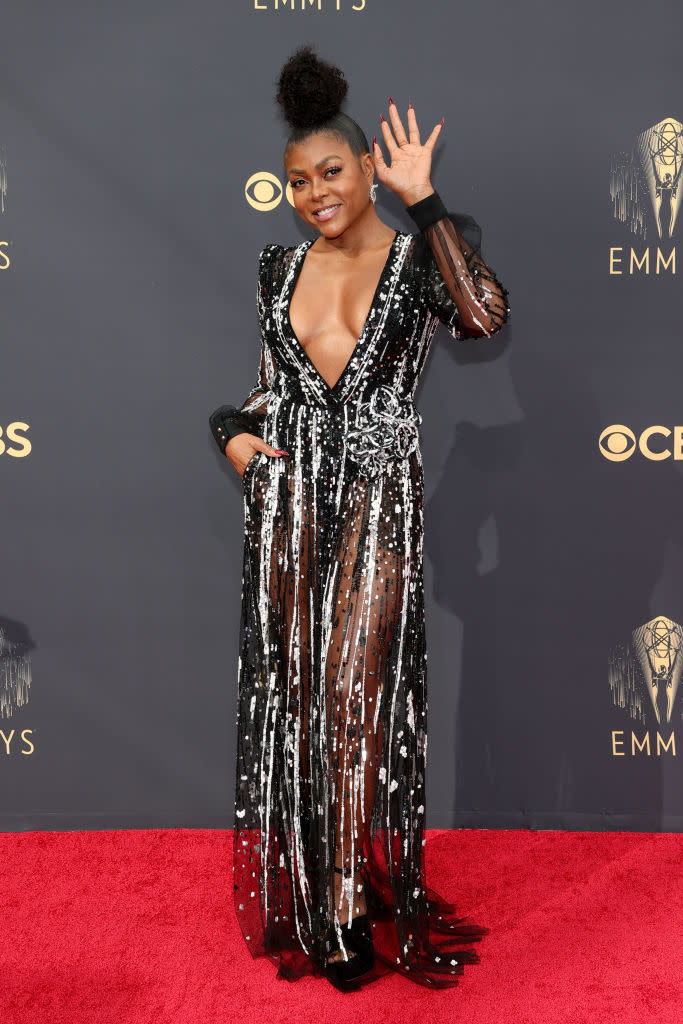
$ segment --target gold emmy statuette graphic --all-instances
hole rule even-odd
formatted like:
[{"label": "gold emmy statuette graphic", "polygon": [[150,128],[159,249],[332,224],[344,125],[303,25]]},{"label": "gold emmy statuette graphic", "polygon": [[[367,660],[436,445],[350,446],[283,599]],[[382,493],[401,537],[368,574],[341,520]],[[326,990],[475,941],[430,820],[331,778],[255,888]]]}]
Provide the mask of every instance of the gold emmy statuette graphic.
[{"label": "gold emmy statuette graphic", "polygon": [[7,165],[6,156],[3,148],[0,146],[0,214],[5,212],[6,195],[7,193]]},{"label": "gold emmy statuette graphic", "polygon": [[674,709],[682,667],[683,626],[660,614],[632,631],[630,644],[619,644],[610,652],[608,665],[609,683],[614,703],[617,707],[626,709],[631,717],[645,723],[649,714],[653,713],[658,726],[673,725],[675,720]]},{"label": "gold emmy statuette graphic", "polygon": [[661,616],[632,631],[632,641],[647,688],[658,724],[670,723],[681,672],[681,645],[683,637],[683,628],[670,619]]},{"label": "gold emmy statuette graphic", "polygon": [[[0,145],[0,215],[5,212],[7,189],[7,164],[4,149]],[[10,265],[10,258],[8,250],[9,242],[0,238],[0,271],[9,269]]]},{"label": "gold emmy statuette graphic", "polygon": [[677,118],[668,117],[646,129],[637,136],[633,152],[613,159],[610,177],[610,191],[615,219],[625,223],[634,234],[647,238],[648,205],[653,214],[658,238],[669,241],[673,236],[680,204],[680,180],[683,167],[683,124]]},{"label": "gold emmy statuette graphic", "polygon": [[683,123],[672,118],[663,121],[642,133],[637,140],[637,146],[648,187],[659,237],[672,238],[680,201],[679,181],[683,164]]},{"label": "gold emmy statuette graphic", "polygon": [[27,704],[31,682],[31,660],[29,651],[32,645],[25,627],[20,624],[7,619],[0,619],[0,718],[8,718],[20,707]]}]

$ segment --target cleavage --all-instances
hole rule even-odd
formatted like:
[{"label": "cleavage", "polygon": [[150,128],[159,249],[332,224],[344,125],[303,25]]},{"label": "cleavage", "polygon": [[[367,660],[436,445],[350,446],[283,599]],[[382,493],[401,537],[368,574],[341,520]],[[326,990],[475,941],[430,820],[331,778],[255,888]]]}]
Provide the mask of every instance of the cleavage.
[{"label": "cleavage", "polygon": [[336,385],[351,358],[371,311],[371,304],[388,257],[388,248],[365,258],[331,262],[328,256],[307,253],[290,300],[289,319],[293,331],[314,367],[332,389]]}]

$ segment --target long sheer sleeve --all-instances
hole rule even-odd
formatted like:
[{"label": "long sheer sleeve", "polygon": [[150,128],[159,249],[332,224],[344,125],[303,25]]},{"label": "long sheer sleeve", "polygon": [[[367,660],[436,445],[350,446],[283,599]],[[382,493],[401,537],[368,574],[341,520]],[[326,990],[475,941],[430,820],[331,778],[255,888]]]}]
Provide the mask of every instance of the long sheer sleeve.
[{"label": "long sheer sleeve", "polygon": [[434,193],[405,208],[420,230],[423,247],[422,257],[425,300],[430,309],[446,327],[453,338],[472,337],[491,337],[509,320],[510,312],[507,290],[481,256],[481,228],[475,220],[467,214],[449,213],[438,194]]},{"label": "long sheer sleeve", "polygon": [[277,371],[274,357],[270,348],[266,341],[266,335],[263,328],[266,315],[266,296],[273,288],[267,277],[272,270],[272,255],[277,246],[269,245],[262,250],[259,257],[259,266],[257,296],[257,304],[259,323],[261,330],[261,354],[257,380],[244,401],[239,407],[228,404],[221,405],[210,414],[209,421],[211,432],[218,446],[223,454],[228,441],[240,433],[246,432],[261,436],[261,428],[267,412],[272,383]]}]

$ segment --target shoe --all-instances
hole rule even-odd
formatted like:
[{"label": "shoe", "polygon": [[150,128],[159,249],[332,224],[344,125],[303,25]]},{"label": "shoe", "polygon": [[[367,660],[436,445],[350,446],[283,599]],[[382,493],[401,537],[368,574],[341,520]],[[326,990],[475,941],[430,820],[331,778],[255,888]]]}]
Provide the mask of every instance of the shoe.
[{"label": "shoe", "polygon": [[353,917],[351,924],[351,930],[354,948],[367,965],[365,970],[369,970],[374,964],[374,948],[372,938],[372,933],[371,924],[367,913]]},{"label": "shoe", "polygon": [[[329,960],[330,955],[341,948],[335,926],[330,928],[325,945],[325,953],[324,972],[329,981],[337,988],[343,991],[359,987],[359,979],[373,968],[375,959],[370,922],[367,913],[352,918],[351,927],[348,927],[348,921],[344,923],[344,944],[347,950],[348,959]],[[347,869],[344,873],[348,878],[352,872]],[[335,866],[335,870],[342,874],[342,869]],[[361,870],[360,864],[354,870],[354,872]]]}]

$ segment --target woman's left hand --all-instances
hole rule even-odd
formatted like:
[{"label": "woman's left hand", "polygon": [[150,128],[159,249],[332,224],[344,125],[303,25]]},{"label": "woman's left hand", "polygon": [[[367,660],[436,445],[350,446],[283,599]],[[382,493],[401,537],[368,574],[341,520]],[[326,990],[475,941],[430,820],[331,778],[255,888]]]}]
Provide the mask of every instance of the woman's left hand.
[{"label": "woman's left hand", "polygon": [[391,124],[384,118],[381,123],[384,140],[391,158],[391,165],[386,163],[379,143],[374,142],[373,151],[378,180],[394,191],[403,201],[405,205],[410,205],[434,192],[430,179],[432,153],[443,124],[443,120],[435,126],[424,144],[420,144],[420,136],[414,108],[409,105],[407,113],[409,133],[407,137],[395,103],[389,102],[389,113]]}]

